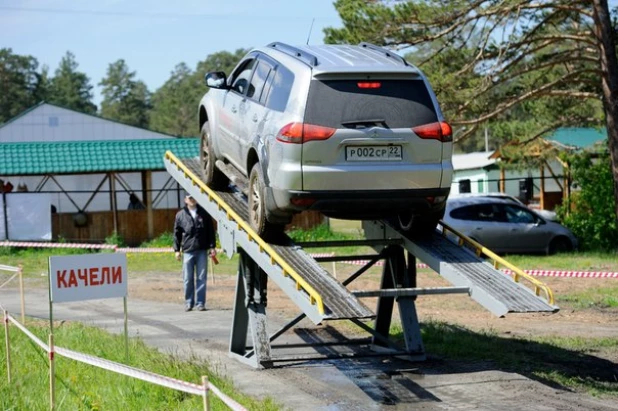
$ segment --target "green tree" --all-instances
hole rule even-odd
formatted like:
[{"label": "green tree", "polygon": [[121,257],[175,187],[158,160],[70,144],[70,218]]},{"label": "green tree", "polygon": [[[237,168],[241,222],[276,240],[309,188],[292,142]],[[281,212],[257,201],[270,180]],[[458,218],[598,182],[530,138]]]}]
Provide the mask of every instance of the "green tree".
[{"label": "green tree", "polygon": [[152,96],[151,126],[154,130],[178,136],[199,136],[199,130],[195,126],[199,101],[208,89],[205,84],[204,77],[207,72],[214,71],[222,71],[229,75],[240,59],[248,52],[244,49],[238,49],[233,53],[222,51],[209,55],[205,60],[198,63],[194,72],[184,63],[177,65],[164,85],[159,88]]},{"label": "green tree", "polygon": [[[604,150],[596,159],[589,153],[572,156],[567,159],[571,165],[573,183],[581,188],[573,194],[571,205],[563,205],[559,210],[562,223],[571,229],[578,239],[580,249],[597,250],[615,250],[618,246],[618,227],[612,213],[616,207],[613,196],[613,189],[611,163],[608,152]],[[572,209],[567,213],[568,208]]]},{"label": "green tree", "polygon": [[145,128],[149,128],[149,120],[151,105],[150,101],[151,95],[143,81],[135,80],[136,73],[129,70],[128,66],[124,60],[122,59],[108,65],[106,76],[98,85],[103,86],[102,94],[103,98],[101,105],[101,115],[106,118],[112,119],[127,124]]},{"label": "green tree", "polygon": [[35,93],[39,84],[40,76],[37,71],[38,63],[34,57],[14,54],[11,48],[2,48],[0,51],[0,124],[14,117],[33,105],[37,102]]},{"label": "green tree", "polygon": [[197,110],[197,105],[201,95],[204,91],[203,83],[198,81],[189,67],[185,63],[181,63],[176,66],[169,80],[153,94],[152,99],[153,109],[151,113],[151,126],[153,130],[179,136],[184,136],[195,135],[195,118]]},{"label": "green tree", "polygon": [[93,87],[90,83],[90,80],[86,74],[78,71],[78,64],[73,53],[68,50],[66,54],[62,59],[50,83],[47,100],[52,103],[81,112],[95,115],[97,108],[92,102],[93,95],[92,91]]},{"label": "green tree", "polygon": [[[449,121],[456,127],[455,142],[460,144],[487,126],[504,141],[517,139],[521,142],[530,142],[561,126],[607,126],[614,179],[614,198],[618,199],[618,66],[614,41],[615,29],[611,24],[606,0],[557,0],[540,2],[535,0],[454,0],[446,2],[439,0],[393,1],[381,0],[337,0],[335,4],[345,27],[325,29],[326,41],[332,43],[352,43],[367,41],[399,50],[412,50],[417,57],[415,61],[431,79]],[[618,221],[618,205],[614,214]]]}]

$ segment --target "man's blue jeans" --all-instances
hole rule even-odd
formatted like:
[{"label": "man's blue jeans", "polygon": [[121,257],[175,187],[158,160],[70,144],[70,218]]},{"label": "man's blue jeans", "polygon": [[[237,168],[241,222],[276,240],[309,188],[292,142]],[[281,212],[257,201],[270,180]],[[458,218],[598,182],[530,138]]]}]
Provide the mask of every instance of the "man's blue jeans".
[{"label": "man's blue jeans", "polygon": [[[198,305],[206,306],[206,290],[207,268],[208,263],[206,250],[198,250],[196,251],[183,253],[183,273],[185,297],[185,304],[189,307],[194,307],[194,305]],[[196,276],[194,284],[194,276]]]}]

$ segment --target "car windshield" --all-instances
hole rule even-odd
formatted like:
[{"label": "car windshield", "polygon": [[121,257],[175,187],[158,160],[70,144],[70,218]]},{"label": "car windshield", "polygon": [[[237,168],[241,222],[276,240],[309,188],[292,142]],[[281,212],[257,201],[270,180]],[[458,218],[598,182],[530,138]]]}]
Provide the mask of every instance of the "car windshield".
[{"label": "car windshield", "polygon": [[317,125],[336,128],[346,127],[351,128],[379,126],[387,128],[410,128],[439,121],[429,91],[422,80],[313,80],[311,83],[305,117],[305,122]]}]

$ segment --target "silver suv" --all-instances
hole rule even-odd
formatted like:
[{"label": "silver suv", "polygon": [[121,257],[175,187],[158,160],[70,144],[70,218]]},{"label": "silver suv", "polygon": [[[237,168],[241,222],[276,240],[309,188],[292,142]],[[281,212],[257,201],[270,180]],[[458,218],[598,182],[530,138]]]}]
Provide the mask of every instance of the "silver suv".
[{"label": "silver suv", "polygon": [[248,179],[247,191],[251,224],[262,236],[277,232],[290,221],[293,214],[306,210],[317,210],[331,217],[349,219],[398,219],[404,228],[422,234],[433,231],[443,214],[452,179],[452,130],[443,117],[434,94],[426,78],[420,70],[392,52],[370,44],[350,45],[291,46],[278,42],[248,52],[228,77],[222,72],[206,73],[206,83],[210,88],[199,104],[199,123],[202,138],[201,159],[205,182],[214,189],[224,189],[234,174]]}]

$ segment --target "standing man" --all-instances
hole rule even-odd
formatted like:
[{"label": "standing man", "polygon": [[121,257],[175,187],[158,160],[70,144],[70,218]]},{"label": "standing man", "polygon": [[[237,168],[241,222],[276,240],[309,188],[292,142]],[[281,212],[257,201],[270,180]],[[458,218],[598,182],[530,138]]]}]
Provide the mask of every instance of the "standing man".
[{"label": "standing man", "polygon": [[[183,259],[183,270],[185,305],[185,311],[191,311],[196,304],[198,311],[206,311],[206,293],[207,261],[208,253],[213,258],[216,254],[215,247],[216,241],[214,229],[211,217],[196,201],[190,194],[186,193],[184,201],[186,206],[176,214],[174,228],[174,248],[176,259],[180,261],[182,251]],[[197,276],[194,285],[194,272]]]}]

